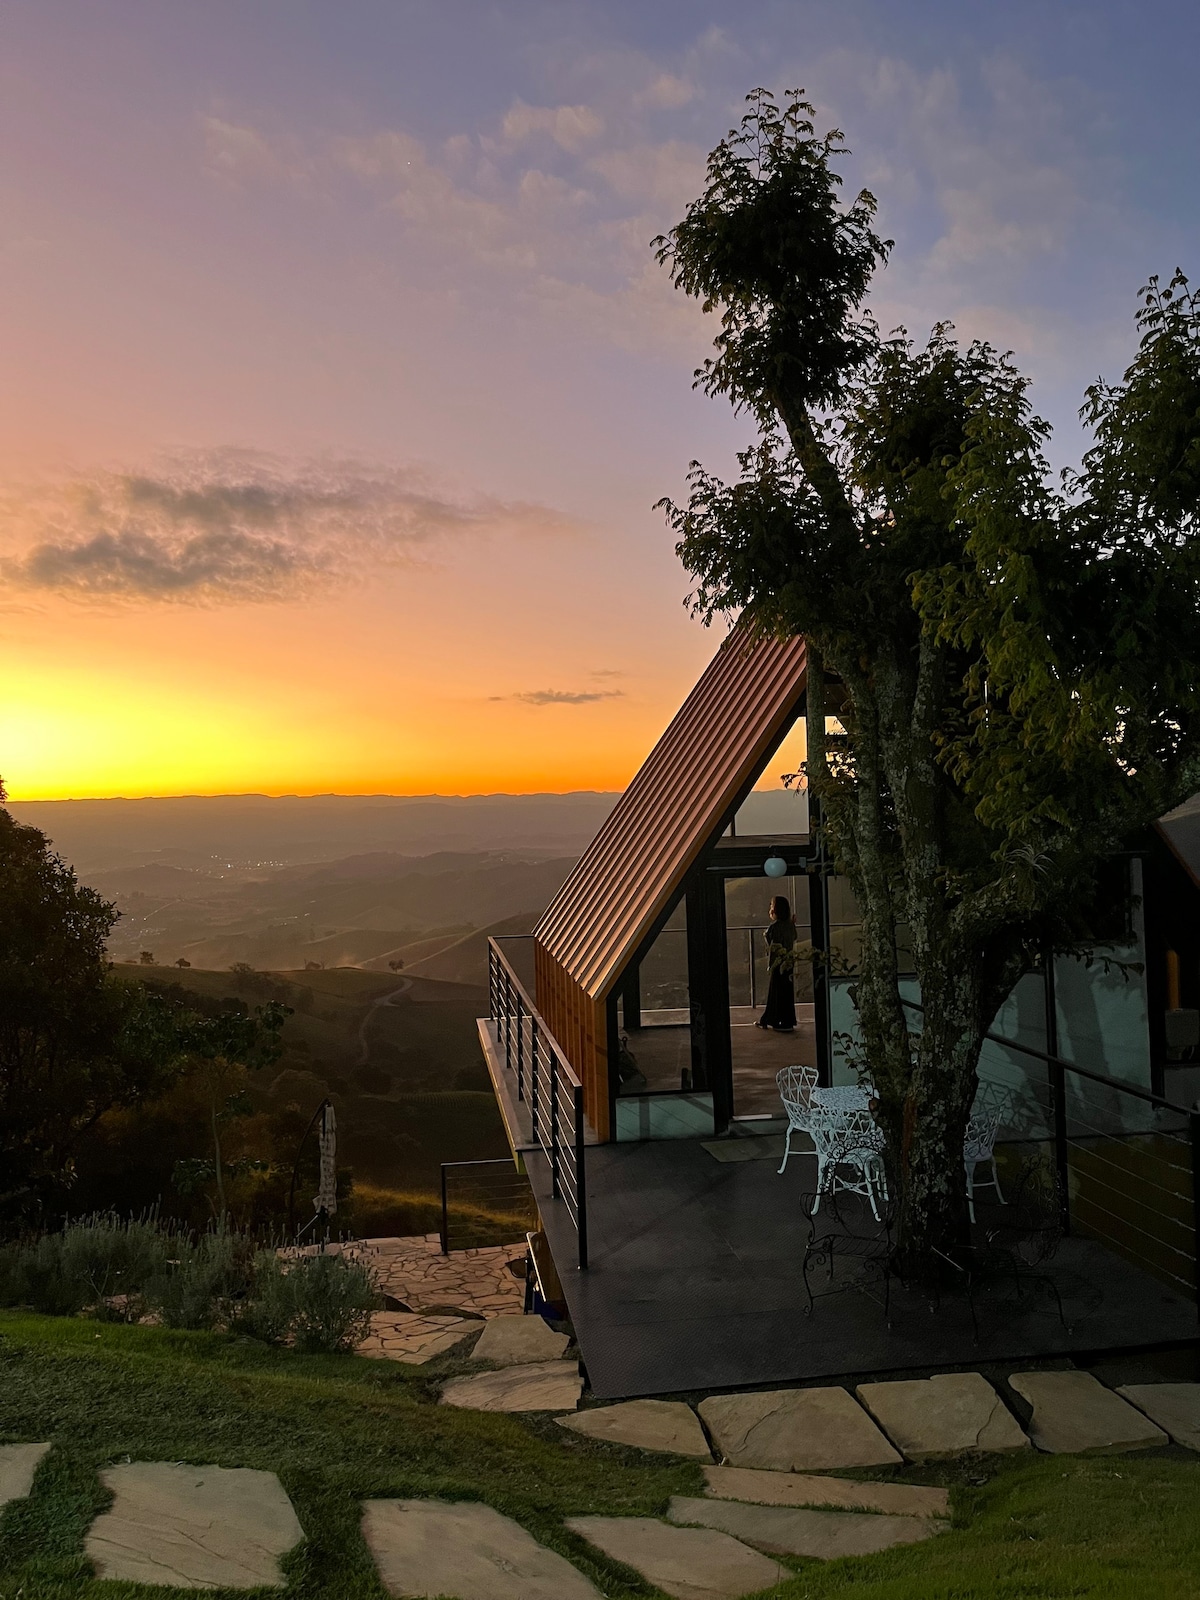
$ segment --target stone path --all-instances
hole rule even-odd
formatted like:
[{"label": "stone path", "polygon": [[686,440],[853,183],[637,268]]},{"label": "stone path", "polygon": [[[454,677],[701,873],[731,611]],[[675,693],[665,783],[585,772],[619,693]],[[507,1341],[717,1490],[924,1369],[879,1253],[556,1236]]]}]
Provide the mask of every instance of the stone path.
[{"label": "stone path", "polygon": [[950,1517],[948,1489],[896,1483],[859,1482],[841,1478],[718,1466],[705,1467],[706,1493],[717,1498],[761,1504],[798,1507],[828,1507],[924,1518]]},{"label": "stone path", "polygon": [[371,1315],[371,1332],[356,1350],[361,1355],[418,1365],[453,1347],[478,1331],[481,1325],[478,1319],[382,1311]]},{"label": "stone path", "polygon": [[283,1586],[278,1558],[298,1544],[304,1535],[287,1495],[273,1472],[141,1462],[112,1467],[101,1473],[101,1482],[115,1494],[113,1506],[94,1521],[84,1546],[99,1578],[189,1588]]},{"label": "stone path", "polygon": [[37,1468],[51,1449],[50,1443],[20,1443],[0,1446],[0,1508],[11,1501],[26,1498],[29,1494]]},{"label": "stone path", "polygon": [[539,1544],[518,1524],[485,1504],[416,1500],[369,1500],[364,1506],[362,1530],[385,1588],[391,1595],[409,1597],[453,1597],[457,1600],[598,1600],[599,1592],[568,1560]]},{"label": "stone path", "polygon": [[487,1318],[523,1310],[524,1283],[510,1272],[508,1262],[523,1259],[528,1246],[524,1243],[457,1251],[443,1257],[437,1233],[423,1236],[371,1239],[349,1248],[347,1252],[360,1258],[374,1270],[384,1291],[416,1311],[434,1308],[462,1308]]},{"label": "stone path", "polygon": [[698,1405],[699,1412],[721,1454],[730,1465],[788,1471],[815,1471],[852,1467],[899,1464],[902,1459],[861,1406],[841,1387],[825,1387],[709,1397]]},{"label": "stone path", "polygon": [[1128,1385],[1119,1387],[1116,1392],[1141,1410],[1160,1428],[1166,1431],[1174,1443],[1200,1451],[1200,1384],[1193,1383]]},{"label": "stone path", "polygon": [[916,1461],[963,1454],[974,1451],[999,1452],[1029,1448],[1029,1439],[990,1383],[978,1373],[944,1374],[929,1379],[861,1384],[854,1392],[898,1449],[908,1459]]},{"label": "stone path", "polygon": [[635,1400],[586,1410],[572,1416],[557,1418],[560,1425],[580,1434],[651,1451],[696,1458],[711,1462],[712,1456],[703,1429],[690,1407],[682,1403],[653,1400]]},{"label": "stone path", "polygon": [[522,1366],[513,1366],[452,1379],[442,1388],[441,1403],[464,1409],[508,1412],[575,1411],[582,1389],[582,1381],[575,1363],[557,1360]]},{"label": "stone path", "polygon": [[546,1361],[563,1357],[570,1342],[569,1335],[553,1331],[540,1316],[504,1313],[489,1320],[471,1353],[472,1360],[486,1361],[499,1365],[514,1365]]},{"label": "stone path", "polygon": [[926,1518],[841,1511],[825,1511],[704,1498],[672,1497],[667,1514],[671,1522],[686,1525],[698,1524],[725,1532],[768,1554],[785,1554],[824,1559],[871,1554],[902,1544],[917,1543],[944,1529],[945,1523]]},{"label": "stone path", "polygon": [[1094,1376],[1082,1370],[1016,1373],[1009,1378],[1010,1386],[1034,1408],[1029,1433],[1037,1449],[1050,1453],[1081,1453],[1150,1448],[1168,1443],[1167,1434],[1123,1398],[1104,1387]]},{"label": "stone path", "polygon": [[715,1530],[674,1527],[652,1518],[588,1516],[568,1519],[567,1526],[613,1559],[633,1568],[647,1581],[677,1600],[732,1600],[770,1587],[793,1575],[786,1568],[725,1533]]}]

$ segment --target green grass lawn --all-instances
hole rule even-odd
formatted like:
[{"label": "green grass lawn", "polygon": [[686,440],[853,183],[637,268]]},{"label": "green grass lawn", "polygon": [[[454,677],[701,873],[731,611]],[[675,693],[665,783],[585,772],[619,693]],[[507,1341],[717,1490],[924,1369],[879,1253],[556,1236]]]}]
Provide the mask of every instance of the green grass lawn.
[{"label": "green grass lawn", "polygon": [[[0,1512],[0,1596],[5,1600],[172,1600],[180,1590],[94,1582],[82,1553],[85,1530],[106,1499],[96,1469],[125,1457],[264,1468],[278,1472],[308,1537],[287,1562],[289,1600],[384,1600],[359,1531],[360,1503],[366,1497],[423,1495],[484,1500],[572,1559],[611,1597],[647,1596],[651,1591],[562,1529],[563,1518],[579,1513],[658,1515],[671,1494],[700,1492],[700,1468],[566,1435],[550,1421],[468,1413],[436,1406],[437,1379],[463,1367],[450,1355],[420,1370],[354,1358],[305,1357],[223,1337],[0,1313],[0,1442],[52,1440],[56,1447],[39,1472],[31,1497]],[[773,1593],[787,1600],[843,1595],[858,1600],[1019,1600],[1086,1596],[1173,1600],[1200,1596],[1200,1458],[1168,1449],[1147,1455],[1094,1458],[992,1458],[904,1473],[908,1479],[953,1485],[954,1529],[929,1543],[853,1562],[794,1564],[796,1576]]]}]

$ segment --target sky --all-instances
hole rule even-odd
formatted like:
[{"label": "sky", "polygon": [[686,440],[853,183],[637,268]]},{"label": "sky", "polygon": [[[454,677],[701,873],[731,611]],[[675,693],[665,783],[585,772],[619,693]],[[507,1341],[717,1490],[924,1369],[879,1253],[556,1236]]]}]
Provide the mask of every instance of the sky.
[{"label": "sky", "polygon": [[1152,273],[1200,272],[1200,12],[1192,0],[873,0],[594,0],[0,0],[0,767],[13,799],[197,793],[468,793],[622,787],[718,643],[686,610],[687,583],[656,500],[681,495],[690,459],[729,474],[748,425],[691,389],[713,329],[656,264],[650,244],[700,190],[706,153],[739,117],[750,89],[801,87],[847,139],[846,193],[869,186],[895,249],[871,300],[881,323],[923,333],[940,318],[1013,350],[1055,431],[1055,464],[1078,458],[1080,393],[1097,376],[1118,377],[1132,352],[1136,291]]}]

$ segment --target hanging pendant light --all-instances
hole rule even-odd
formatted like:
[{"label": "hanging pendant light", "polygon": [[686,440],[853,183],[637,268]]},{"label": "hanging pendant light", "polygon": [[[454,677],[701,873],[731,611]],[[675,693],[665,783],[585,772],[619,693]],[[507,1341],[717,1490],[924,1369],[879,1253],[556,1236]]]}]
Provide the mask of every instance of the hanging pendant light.
[{"label": "hanging pendant light", "polygon": [[785,876],[788,870],[785,859],[777,855],[772,855],[765,860],[763,871],[769,878],[779,878]]}]

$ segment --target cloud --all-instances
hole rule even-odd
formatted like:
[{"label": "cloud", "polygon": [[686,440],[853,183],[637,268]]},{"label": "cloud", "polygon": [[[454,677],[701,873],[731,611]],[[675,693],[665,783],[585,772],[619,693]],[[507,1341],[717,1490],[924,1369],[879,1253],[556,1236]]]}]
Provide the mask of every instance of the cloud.
[{"label": "cloud", "polygon": [[517,146],[538,135],[548,136],[563,150],[576,153],[604,132],[605,121],[587,105],[562,105],[555,107],[540,107],[527,105],[518,99],[503,118],[501,126],[502,139],[510,146]]},{"label": "cloud", "polygon": [[579,691],[545,689],[488,697],[492,702],[513,701],[536,706],[557,705],[577,705],[624,697],[624,691],[619,689]]},{"label": "cloud", "polygon": [[648,108],[672,110],[681,108],[689,103],[696,95],[696,86],[687,79],[665,72],[658,75],[637,97],[637,103]]},{"label": "cloud", "polygon": [[17,589],[55,591],[84,598],[214,601],[259,601],[280,599],[357,576],[369,568],[413,560],[448,537],[488,531],[560,532],[572,526],[551,507],[440,492],[412,469],[372,469],[359,463],[329,462],[291,464],[251,452],[226,450],[180,457],[154,473],[103,472],[42,486],[0,505],[0,528],[18,553],[0,559],[0,576]]}]

